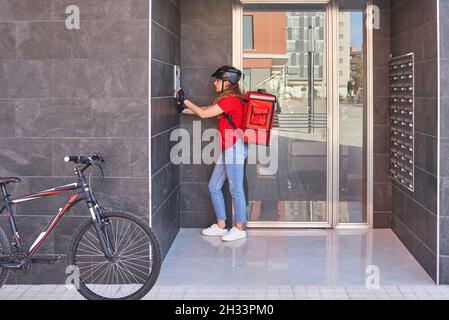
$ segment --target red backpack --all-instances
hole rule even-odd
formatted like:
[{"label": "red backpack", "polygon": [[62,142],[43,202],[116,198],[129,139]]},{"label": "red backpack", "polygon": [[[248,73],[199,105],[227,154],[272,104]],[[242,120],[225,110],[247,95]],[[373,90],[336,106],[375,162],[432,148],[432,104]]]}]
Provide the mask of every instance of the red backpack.
[{"label": "red backpack", "polygon": [[[270,142],[271,134],[274,122],[274,113],[276,101],[276,96],[265,93],[248,91],[243,99],[244,117],[244,126],[243,124],[244,139],[245,143],[251,143],[253,144],[269,146]],[[237,130],[237,128],[228,114],[223,114],[233,128]]]}]

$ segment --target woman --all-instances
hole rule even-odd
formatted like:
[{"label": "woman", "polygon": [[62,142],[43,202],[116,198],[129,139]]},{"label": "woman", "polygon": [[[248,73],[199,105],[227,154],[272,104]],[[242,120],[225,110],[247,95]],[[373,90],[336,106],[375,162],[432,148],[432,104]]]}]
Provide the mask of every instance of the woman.
[{"label": "woman", "polygon": [[[196,115],[202,119],[215,117],[219,116],[218,129],[220,133],[221,147],[222,151],[217,161],[208,185],[217,220],[217,223],[208,228],[203,230],[202,234],[206,236],[219,236],[225,241],[233,241],[247,237],[245,229],[246,219],[246,203],[243,183],[244,179],[244,162],[247,155],[247,147],[241,137],[241,131],[237,133],[235,129],[243,129],[243,108],[241,100],[243,96],[239,86],[239,82],[242,74],[240,70],[229,66],[222,66],[211,76],[217,79],[214,82],[217,97],[212,105],[207,107],[199,107],[186,98],[182,98],[180,102],[185,108],[182,112],[185,114],[192,114]],[[223,185],[227,178],[229,182],[229,187],[233,202],[236,219],[236,225],[229,231],[225,228],[226,224],[226,218],[225,203],[222,191]]]}]

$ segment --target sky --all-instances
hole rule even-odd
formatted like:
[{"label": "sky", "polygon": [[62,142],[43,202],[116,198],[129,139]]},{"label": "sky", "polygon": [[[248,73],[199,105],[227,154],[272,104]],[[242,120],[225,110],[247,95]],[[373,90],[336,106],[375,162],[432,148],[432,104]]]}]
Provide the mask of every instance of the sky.
[{"label": "sky", "polygon": [[351,40],[350,44],[351,46],[355,46],[358,50],[362,50],[363,40],[363,12],[352,12],[350,13],[351,19],[351,28],[350,26],[351,34]]}]

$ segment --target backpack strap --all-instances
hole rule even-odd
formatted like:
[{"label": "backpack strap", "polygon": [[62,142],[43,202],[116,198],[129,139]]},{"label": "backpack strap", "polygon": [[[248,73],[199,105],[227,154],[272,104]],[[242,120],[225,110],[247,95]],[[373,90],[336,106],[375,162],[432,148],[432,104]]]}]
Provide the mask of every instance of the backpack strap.
[{"label": "backpack strap", "polygon": [[[244,138],[240,131],[239,131],[237,127],[234,123],[230,115],[226,113],[222,112],[224,113],[222,115],[226,118],[229,123],[236,131],[243,140],[244,140]],[[243,109],[244,105],[245,100],[243,99],[241,99]]]},{"label": "backpack strap", "polygon": [[223,115],[227,120],[232,127],[236,130],[238,129],[234,123],[232,119],[229,114],[225,113],[223,113]]}]

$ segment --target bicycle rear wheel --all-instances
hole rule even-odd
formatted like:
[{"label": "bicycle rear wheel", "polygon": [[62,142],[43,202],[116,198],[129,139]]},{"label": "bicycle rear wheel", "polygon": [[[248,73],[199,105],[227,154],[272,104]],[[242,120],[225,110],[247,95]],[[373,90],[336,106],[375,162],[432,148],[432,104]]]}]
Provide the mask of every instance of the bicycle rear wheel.
[{"label": "bicycle rear wheel", "polygon": [[[0,228],[0,255],[3,256],[9,256],[11,253],[11,246],[7,236],[6,235],[2,228]],[[0,288],[3,286],[6,281],[8,277],[9,271],[9,269],[3,268],[0,267]]]},{"label": "bicycle rear wheel", "polygon": [[81,295],[90,300],[106,299],[115,300],[129,300],[140,299],[148,293],[156,282],[160,271],[161,259],[161,251],[159,242],[155,233],[144,221],[131,213],[113,210],[109,210],[103,214],[107,232],[114,250],[114,254],[112,259],[105,257],[100,244],[93,221],[89,220],[82,224],[75,236],[69,254],[69,264],[74,266],[77,273],[75,284]]}]

